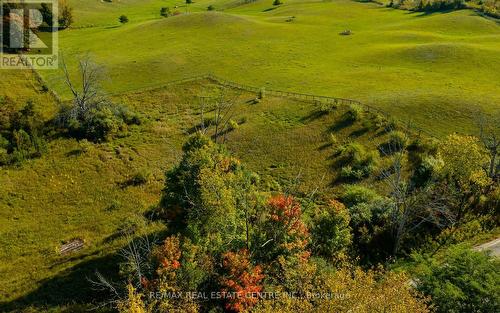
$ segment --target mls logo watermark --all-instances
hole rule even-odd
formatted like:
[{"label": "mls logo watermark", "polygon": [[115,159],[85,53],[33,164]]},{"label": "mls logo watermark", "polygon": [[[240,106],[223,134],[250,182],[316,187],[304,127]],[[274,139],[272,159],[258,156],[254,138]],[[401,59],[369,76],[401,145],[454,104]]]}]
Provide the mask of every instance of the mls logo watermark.
[{"label": "mls logo watermark", "polygon": [[0,15],[2,19],[0,25],[0,69],[24,69],[28,68],[39,69],[57,69],[58,43],[58,0],[0,0]]}]

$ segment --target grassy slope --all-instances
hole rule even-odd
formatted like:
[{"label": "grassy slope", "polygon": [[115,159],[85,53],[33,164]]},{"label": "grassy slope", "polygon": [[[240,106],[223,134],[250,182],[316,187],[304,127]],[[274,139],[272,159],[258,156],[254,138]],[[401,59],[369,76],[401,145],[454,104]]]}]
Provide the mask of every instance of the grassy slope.
[{"label": "grassy slope", "polygon": [[[498,26],[464,11],[423,17],[352,2],[316,3],[297,3],[264,13],[270,5],[260,2],[213,14],[199,13],[162,20],[149,20],[157,11],[145,7],[173,1],[123,1],[144,20],[117,28],[98,27],[61,32],[62,43],[70,60],[74,52],[89,49],[108,67],[112,80],[108,85],[109,90],[119,91],[209,71],[250,84],[355,98],[386,108],[402,117],[411,115],[429,128],[443,133],[455,129],[468,130],[467,109],[478,102],[491,111],[498,107],[498,78],[494,75],[498,65]],[[125,243],[123,239],[108,239],[124,224],[157,203],[163,182],[163,172],[176,161],[185,132],[197,122],[196,97],[205,88],[198,84],[189,84],[183,87],[117,97],[146,116],[146,124],[130,130],[128,137],[92,147],[82,154],[77,141],[60,138],[50,143],[50,152],[40,159],[30,161],[21,168],[0,169],[0,277],[6,278],[0,285],[0,302],[18,299],[27,303],[47,302],[49,307],[65,302],[82,300],[82,291],[90,288],[85,276],[92,276],[93,269],[112,266],[109,256]],[[335,178],[331,147],[327,146],[327,136],[342,112],[315,119],[309,118],[315,109],[313,105],[274,98],[268,98],[258,106],[240,105],[236,117],[247,117],[247,123],[228,135],[228,145],[248,166],[265,176],[272,175],[283,181],[292,181],[300,171],[305,191],[319,185],[329,185]],[[50,116],[55,109],[36,81],[27,71],[1,72],[0,95],[7,95],[20,103],[33,98],[39,110]],[[55,251],[62,241],[81,236],[87,241],[85,250],[68,257],[59,257]],[[78,24],[90,24],[91,20],[113,24],[121,11],[94,10],[88,1],[88,12]],[[121,188],[120,184],[137,171],[146,169],[153,172],[153,178],[144,186]],[[368,133],[356,139],[373,147],[384,139]],[[43,72],[50,85],[61,90],[61,80],[53,73]],[[338,130],[340,140],[360,129],[359,125]],[[190,9],[199,10],[216,1],[199,1]],[[347,27],[355,32],[354,36],[342,37],[336,34]],[[148,232],[160,231],[162,227],[154,223],[146,228]],[[297,17],[293,23],[283,22],[289,14]],[[251,99],[253,95],[243,94],[242,100]],[[16,302],[17,308],[23,306],[23,302]],[[230,7],[234,1],[225,1]]]},{"label": "grassy slope", "polygon": [[[201,12],[161,19],[145,13],[152,6],[172,5],[175,1],[168,0],[161,4],[147,1],[137,9],[138,19],[120,27],[98,27],[60,32],[62,51],[72,57],[83,51],[91,51],[99,61],[106,64],[112,79],[107,88],[111,91],[123,91],[173,79],[209,72],[240,82],[279,89],[353,98],[384,109],[403,119],[411,119],[421,126],[435,132],[439,135],[455,131],[472,132],[471,111],[478,106],[494,114],[499,114],[500,100],[498,71],[500,67],[500,27],[493,21],[480,17],[468,10],[439,14],[425,15],[343,0],[328,2],[306,1],[292,1],[271,11],[265,10],[274,7],[267,1],[260,1],[215,13]],[[86,14],[77,10],[75,14],[78,24],[93,19],[98,15],[103,22],[115,20],[120,10],[110,13],[104,10]],[[52,87],[62,91],[61,82],[54,78],[57,74],[44,72]],[[192,5],[191,12],[203,9],[209,4],[218,2],[201,0]],[[352,29],[354,36],[338,36],[343,29]],[[292,22],[285,22],[291,16],[296,16]]]},{"label": "grassy slope", "polygon": [[47,92],[43,92],[40,84],[37,78],[31,71],[7,70],[1,70],[0,89],[0,97],[9,99],[20,108],[28,101],[31,101],[37,105],[39,113],[43,116],[47,118],[54,114],[55,107],[53,104],[53,99],[51,94]]},{"label": "grassy slope", "polygon": [[[119,96],[116,100],[126,104],[143,114],[145,124],[130,129],[125,137],[116,139],[110,143],[93,145],[85,152],[76,140],[60,138],[51,142],[49,152],[41,158],[29,161],[20,168],[0,168],[0,273],[6,279],[0,286],[0,302],[18,300],[1,309],[21,307],[27,303],[47,302],[49,307],[63,303],[82,300],[88,294],[89,284],[84,277],[91,277],[96,267],[109,274],[115,261],[110,261],[115,251],[126,242],[123,238],[111,239],[123,225],[132,221],[159,201],[164,171],[171,167],[180,155],[180,147],[190,129],[199,122],[198,95],[213,93],[215,86],[204,83],[193,83],[140,93]],[[234,112],[234,120],[247,119],[238,129],[227,134],[226,141],[230,149],[246,164],[266,179],[270,176],[286,184],[297,178],[300,172],[299,191],[310,191],[316,187],[329,191],[337,173],[331,169],[333,148],[328,145],[328,135],[342,118],[342,109],[325,116],[316,117],[316,107],[311,104],[269,97],[256,106],[248,103],[256,95],[244,93],[239,96]],[[356,134],[361,126],[357,124],[335,130],[340,141],[350,135],[373,148],[385,138],[370,133]],[[62,242],[76,237],[85,238],[86,249],[67,257],[59,256],[57,250]],[[146,185],[121,187],[136,171],[149,171],[154,174]],[[145,232],[161,231],[161,225],[153,223],[146,227]]]}]

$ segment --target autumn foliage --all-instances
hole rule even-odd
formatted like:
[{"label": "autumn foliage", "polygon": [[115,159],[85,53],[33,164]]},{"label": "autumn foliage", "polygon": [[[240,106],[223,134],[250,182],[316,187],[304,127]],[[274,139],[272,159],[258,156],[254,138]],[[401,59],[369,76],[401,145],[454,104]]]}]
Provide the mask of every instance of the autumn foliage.
[{"label": "autumn foliage", "polygon": [[228,252],[223,255],[223,264],[226,275],[221,279],[222,291],[223,293],[227,294],[228,301],[226,305],[226,309],[237,312],[241,312],[250,308],[257,303],[258,299],[256,294],[262,291],[262,287],[261,283],[264,277],[261,267],[259,265],[253,266],[250,261],[248,250],[244,249],[237,252]]},{"label": "autumn foliage", "polygon": [[175,271],[181,267],[179,260],[181,259],[180,241],[178,236],[170,236],[165,239],[162,245],[157,248],[154,254],[159,264],[158,266],[157,273],[159,275],[167,275],[171,277],[171,278],[175,278]]},{"label": "autumn foliage", "polygon": [[267,229],[272,233],[269,239],[274,241],[274,244],[279,245],[281,249],[293,254],[294,253],[302,252],[308,244],[309,238],[309,232],[306,226],[301,219],[302,211],[299,203],[292,196],[279,195],[271,198],[268,203],[270,218],[270,224]]}]

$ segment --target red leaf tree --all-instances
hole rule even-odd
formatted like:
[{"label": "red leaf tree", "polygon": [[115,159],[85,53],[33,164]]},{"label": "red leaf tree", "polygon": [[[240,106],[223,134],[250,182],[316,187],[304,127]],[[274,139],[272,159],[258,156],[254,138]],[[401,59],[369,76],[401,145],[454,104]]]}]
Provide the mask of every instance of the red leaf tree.
[{"label": "red leaf tree", "polygon": [[221,278],[222,292],[224,293],[227,300],[226,309],[237,312],[241,312],[250,308],[258,302],[258,293],[262,291],[262,287],[261,282],[264,277],[260,265],[254,266],[250,263],[248,251],[244,249],[237,252],[228,252],[223,255],[223,264],[226,274]]}]

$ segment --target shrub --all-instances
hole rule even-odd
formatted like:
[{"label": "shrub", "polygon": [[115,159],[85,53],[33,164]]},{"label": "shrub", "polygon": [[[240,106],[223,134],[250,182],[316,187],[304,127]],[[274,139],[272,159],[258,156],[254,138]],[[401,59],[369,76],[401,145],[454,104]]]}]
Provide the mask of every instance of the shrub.
[{"label": "shrub", "polygon": [[364,115],[364,109],[359,105],[353,104],[349,106],[349,108],[345,114],[345,117],[346,121],[353,122],[358,121],[362,119]]},{"label": "shrub", "polygon": [[385,121],[384,131],[387,132],[391,132],[397,130],[398,128],[397,122],[392,118],[390,119]]},{"label": "shrub", "polygon": [[0,148],[0,166],[2,165],[6,165],[10,163],[10,157],[6,149],[2,148]]},{"label": "shrub", "polygon": [[341,197],[342,202],[346,204],[347,207],[352,207],[361,203],[365,203],[372,202],[380,197],[376,192],[368,188],[361,185],[347,185],[344,192]]},{"label": "shrub", "polygon": [[1,135],[0,136],[0,149],[6,149],[4,150],[8,149],[10,144],[8,140]]},{"label": "shrub", "polygon": [[42,117],[35,112],[34,105],[30,100],[21,110],[16,111],[14,107],[9,107],[8,101],[4,107],[4,103],[0,98],[0,163],[5,165],[13,163],[19,163],[31,158],[40,157],[47,149],[47,145],[45,140],[42,135],[43,129]]},{"label": "shrub", "polygon": [[407,135],[403,132],[399,131],[392,131],[389,135],[389,139],[386,143],[381,146],[381,150],[388,150],[385,152],[392,152],[401,151],[407,147],[408,145],[409,140]]},{"label": "shrub", "polygon": [[340,175],[341,178],[348,179],[352,179],[357,180],[361,179],[366,175],[364,170],[358,169],[354,169],[349,165],[341,168]]},{"label": "shrub", "polygon": [[209,5],[207,8],[208,11],[214,11],[215,10],[215,6],[213,5]]},{"label": "shrub", "polygon": [[265,96],[266,91],[264,87],[260,88],[258,95],[258,99],[260,99],[260,100],[264,98]]},{"label": "shrub", "polygon": [[335,134],[331,133],[330,133],[329,137],[329,141],[332,146],[336,146],[338,142],[338,140]]},{"label": "shrub", "polygon": [[419,136],[408,145],[408,150],[414,152],[422,154],[426,154],[435,156],[437,154],[439,146],[439,141],[436,139],[428,138],[424,138],[420,136]]},{"label": "shrub", "polygon": [[95,109],[91,110],[89,116],[81,124],[76,120],[72,127],[81,127],[77,130],[84,132],[83,136],[86,138],[97,141],[110,139],[108,138],[116,133],[123,121],[117,117],[112,110],[108,107],[102,107],[104,108]]},{"label": "shrub", "polygon": [[385,125],[387,121],[385,117],[383,115],[379,114],[377,114],[374,118],[374,125],[377,129],[381,128]]},{"label": "shrub", "polygon": [[172,14],[169,7],[162,7],[160,10],[160,15],[164,17],[168,17],[168,16],[172,15]]},{"label": "shrub", "polygon": [[117,117],[122,119],[125,124],[130,125],[139,125],[143,122],[142,121],[139,115],[136,113],[132,111],[127,107],[123,105],[117,105],[112,108],[114,112]]},{"label": "shrub", "polygon": [[192,4],[192,0],[186,0],[185,3],[188,4]]},{"label": "shrub", "polygon": [[357,143],[348,143],[338,149],[339,155],[339,162],[344,165],[341,171],[341,177],[346,178],[353,178],[357,179],[368,176],[376,169],[376,165],[378,160],[378,153],[375,151],[368,151],[361,145]]},{"label": "shrub", "polygon": [[130,183],[135,186],[146,184],[149,180],[151,176],[151,172],[145,170],[141,170],[134,174],[130,180]]},{"label": "shrub", "polygon": [[128,23],[129,21],[128,17],[124,15],[121,15],[119,18],[119,22],[123,24]]},{"label": "shrub", "polygon": [[73,22],[73,13],[72,9],[68,4],[66,0],[60,0],[59,3],[59,20],[58,18],[59,27],[64,29],[70,27]]},{"label": "shrub", "polygon": [[436,176],[444,165],[442,158],[431,156],[433,155],[423,156],[415,171],[413,178],[413,182],[418,186],[423,186],[432,179],[431,178]]},{"label": "shrub", "polygon": [[322,113],[327,114],[334,111],[337,107],[337,105],[333,103],[322,102],[320,101],[316,101],[316,103],[319,107],[319,111]]},{"label": "shrub", "polygon": [[274,6],[278,6],[283,4],[284,3],[280,0],[274,0],[273,3]]},{"label": "shrub", "polygon": [[234,120],[230,120],[228,124],[229,124],[229,128],[230,130],[234,130],[239,128],[239,124],[235,121]]}]

